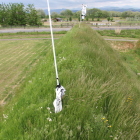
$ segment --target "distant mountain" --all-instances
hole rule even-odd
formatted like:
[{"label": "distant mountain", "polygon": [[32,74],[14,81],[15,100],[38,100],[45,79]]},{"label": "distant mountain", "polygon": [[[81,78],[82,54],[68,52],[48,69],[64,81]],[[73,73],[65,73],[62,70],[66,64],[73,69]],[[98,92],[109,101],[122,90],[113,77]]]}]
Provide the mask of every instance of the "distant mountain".
[{"label": "distant mountain", "polygon": [[129,6],[125,6],[123,7],[103,7],[99,8],[99,9],[107,11],[117,11],[121,12],[128,11],[135,11],[133,12],[139,11],[140,13],[140,9],[131,7]]}]

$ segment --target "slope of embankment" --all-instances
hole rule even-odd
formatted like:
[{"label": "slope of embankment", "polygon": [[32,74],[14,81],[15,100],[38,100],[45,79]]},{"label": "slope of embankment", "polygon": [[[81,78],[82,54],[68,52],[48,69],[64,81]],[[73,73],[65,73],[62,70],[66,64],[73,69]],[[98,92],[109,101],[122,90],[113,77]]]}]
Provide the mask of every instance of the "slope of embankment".
[{"label": "slope of embankment", "polygon": [[55,98],[55,93],[54,89],[56,81],[55,78],[55,73],[53,63],[52,49],[50,46],[44,54],[37,65],[35,71],[33,71],[24,84],[18,92],[16,97],[11,100],[3,112],[3,116],[0,135],[0,139],[5,140],[80,140],[113,140],[117,139],[122,140],[136,140],[140,139],[140,119],[139,121],[140,113],[140,109],[139,105],[140,93],[139,82],[136,76],[121,58],[119,54],[111,48],[101,36],[86,25],[81,25],[81,28],[75,27],[70,31],[60,40],[56,42],[56,50],[59,75],[61,84],[67,89],[66,94],[63,100],[63,111],[56,114],[54,113],[52,103]]}]

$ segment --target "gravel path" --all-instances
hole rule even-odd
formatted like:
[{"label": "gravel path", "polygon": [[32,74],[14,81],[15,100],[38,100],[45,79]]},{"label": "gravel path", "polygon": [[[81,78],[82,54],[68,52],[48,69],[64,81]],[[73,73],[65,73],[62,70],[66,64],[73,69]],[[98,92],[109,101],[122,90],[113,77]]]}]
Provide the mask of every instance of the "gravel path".
[{"label": "gravel path", "polygon": [[129,42],[133,41],[131,42],[137,41],[139,40],[135,40],[125,39],[109,39],[105,38],[105,40],[114,41],[131,41]]},{"label": "gravel path", "polygon": [[[52,39],[50,38],[22,38],[24,39],[20,38],[22,39],[18,39],[14,38],[16,39],[0,39],[0,41],[8,41],[21,40],[39,40],[48,39]],[[134,42],[135,41],[139,41],[137,40],[124,39],[109,39],[105,38],[105,40],[116,41],[130,41]],[[56,39],[60,39],[58,38],[53,38]]]},{"label": "gravel path", "polygon": [[[24,39],[20,38],[22,39],[18,39],[14,38],[16,39],[0,39],[0,41],[9,41],[22,40],[39,40],[48,39],[52,39],[50,38],[22,38]],[[58,38],[53,38],[56,39],[60,39]]]}]

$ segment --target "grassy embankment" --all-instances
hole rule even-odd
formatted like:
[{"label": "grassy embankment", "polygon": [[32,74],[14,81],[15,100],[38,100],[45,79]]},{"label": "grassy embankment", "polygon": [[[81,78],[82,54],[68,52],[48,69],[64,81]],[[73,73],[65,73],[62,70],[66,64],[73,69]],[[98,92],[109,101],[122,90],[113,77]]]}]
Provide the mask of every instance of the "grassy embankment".
[{"label": "grassy embankment", "polygon": [[19,89],[17,95],[9,103],[6,107],[3,113],[3,118],[2,120],[0,138],[4,140],[24,140],[22,139],[31,140],[68,140],[66,139],[75,140],[83,140],[87,139],[92,140],[112,140],[116,139],[123,140],[136,140],[140,139],[140,119],[139,121],[140,113],[139,103],[140,95],[139,96],[140,90],[139,85],[140,83],[136,74],[130,69],[117,52],[113,50],[103,38],[89,27],[82,25],[82,28],[75,27],[70,31],[56,44],[56,48],[58,67],[61,83],[67,89],[66,95],[63,100],[63,111],[57,114],[53,113],[52,103],[55,97],[54,86],[55,88],[55,75],[51,47],[46,51],[46,55],[42,56],[36,67],[36,69],[26,80],[23,86]]}]

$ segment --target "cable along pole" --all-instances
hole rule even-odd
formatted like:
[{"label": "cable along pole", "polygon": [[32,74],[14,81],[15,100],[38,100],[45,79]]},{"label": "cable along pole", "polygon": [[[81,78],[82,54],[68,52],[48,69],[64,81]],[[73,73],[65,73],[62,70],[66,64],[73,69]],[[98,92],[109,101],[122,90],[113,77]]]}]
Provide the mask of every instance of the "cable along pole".
[{"label": "cable along pole", "polygon": [[48,8],[49,19],[50,27],[51,34],[52,44],[53,53],[54,61],[55,70],[56,76],[56,82],[57,84],[55,92],[56,90],[56,98],[53,103],[55,109],[55,113],[57,113],[61,111],[62,109],[62,98],[65,94],[65,90],[66,91],[64,87],[62,86],[61,85],[59,81],[58,72],[56,59],[56,55],[54,41],[53,31],[52,27],[51,14],[50,9],[49,0],[47,0]]}]

